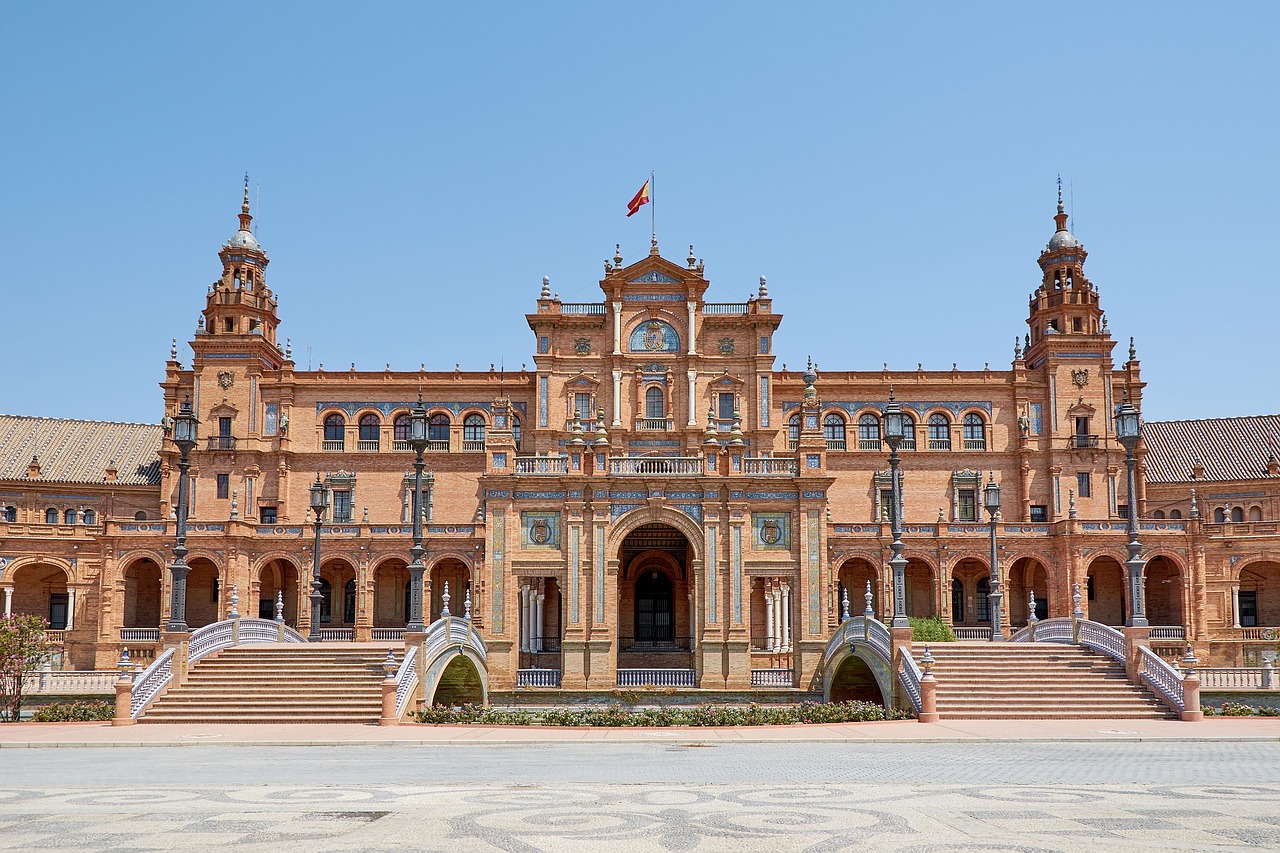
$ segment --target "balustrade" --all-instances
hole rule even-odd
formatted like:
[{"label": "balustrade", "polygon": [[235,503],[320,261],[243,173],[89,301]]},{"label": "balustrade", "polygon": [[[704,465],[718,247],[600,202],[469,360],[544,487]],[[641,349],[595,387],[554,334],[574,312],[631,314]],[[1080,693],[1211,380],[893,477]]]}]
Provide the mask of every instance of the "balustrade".
[{"label": "balustrade", "polygon": [[967,438],[963,440],[964,442],[964,450],[972,450],[983,451],[987,449],[987,443],[985,439],[975,439]]},{"label": "balustrade", "polygon": [[1140,647],[1141,673],[1142,679],[1161,695],[1180,712],[1185,709],[1183,675],[1147,646]]},{"label": "balustrade", "polygon": [[125,628],[121,627],[119,631],[119,637],[122,642],[158,642],[160,639],[160,628]]},{"label": "balustrade", "polygon": [[622,687],[683,687],[692,688],[696,686],[696,672],[692,669],[647,669],[618,669],[617,674],[617,686]]},{"label": "balustrade", "polygon": [[798,474],[798,460],[791,458],[761,457],[748,457],[743,459],[743,469],[745,474],[752,475],[786,475],[793,476]]},{"label": "balustrade", "polygon": [[462,452],[483,452],[485,448],[485,439],[464,439],[462,443]]},{"label": "balustrade", "polygon": [[1185,640],[1185,630],[1184,626],[1151,626],[1149,636],[1151,640]]},{"label": "balustrade", "polygon": [[354,628],[321,628],[319,631],[320,637],[322,641],[330,641],[349,642],[354,640]]},{"label": "balustrade", "polygon": [[357,452],[378,452],[380,447],[380,440],[357,440]]},{"label": "balustrade", "polygon": [[[846,439],[826,439],[826,449],[829,451],[846,451]],[[798,441],[793,442],[789,442],[793,451],[798,445]]]},{"label": "balustrade", "polygon": [[229,436],[208,436],[206,448],[209,451],[227,451],[236,449],[236,438]]},{"label": "balustrade", "polygon": [[531,669],[518,669],[517,674],[517,687],[557,688],[561,686],[562,671],[558,669],[549,669],[533,668]]},{"label": "balustrade", "polygon": [[749,303],[704,303],[702,306],[702,313],[706,316],[745,315],[749,313]]},{"label": "balustrade", "polygon": [[606,315],[606,303],[562,303],[560,307],[561,314],[566,315],[577,315],[600,316]]},{"label": "balustrade", "polygon": [[763,688],[773,687],[790,688],[794,685],[794,669],[751,669],[751,686]]},{"label": "balustrade", "polygon": [[515,457],[515,473],[520,474],[553,475],[562,475],[568,472],[568,458],[561,456],[534,456],[532,457]]},{"label": "balustrade", "polygon": [[120,675],[114,671],[79,671],[63,670],[28,672],[24,674],[22,684],[23,693],[31,695],[43,694],[52,695],[108,694],[113,692],[115,683]]},{"label": "balustrade", "polygon": [[637,420],[637,429],[643,431],[669,431],[673,428],[671,419],[665,418],[642,418]]},{"label": "balustrade", "polygon": [[387,641],[402,641],[405,630],[403,627],[391,627],[393,628],[384,627],[380,628],[376,627],[371,629],[371,640],[376,642]]},{"label": "balustrade", "polygon": [[988,627],[953,626],[952,630],[958,640],[963,641],[990,641],[992,629]]},{"label": "balustrade", "polygon": [[340,439],[338,440],[324,440],[321,444],[321,450],[324,452],[343,452],[345,447],[345,441]]},{"label": "balustrade", "polygon": [[610,457],[610,473],[617,475],[673,475],[700,476],[703,472],[703,460],[699,457]]}]

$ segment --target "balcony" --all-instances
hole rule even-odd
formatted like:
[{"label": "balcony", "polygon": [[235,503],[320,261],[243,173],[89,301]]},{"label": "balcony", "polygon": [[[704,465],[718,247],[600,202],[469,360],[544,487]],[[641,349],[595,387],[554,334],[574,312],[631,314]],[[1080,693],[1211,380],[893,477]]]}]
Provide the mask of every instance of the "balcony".
[{"label": "balcony", "polygon": [[794,684],[794,669],[751,669],[751,686],[758,688],[791,688]]},{"label": "balcony", "polygon": [[345,447],[345,441],[340,439],[338,440],[326,440],[322,441],[321,448],[323,452],[343,452]]},{"label": "balcony", "polygon": [[119,635],[121,642],[135,642],[154,643],[160,640],[160,628],[125,628],[123,627],[119,629]]},{"label": "balcony", "polygon": [[236,449],[236,439],[231,436],[220,436],[209,436],[207,439],[207,445],[206,449],[209,451],[231,451]]},{"label": "balcony", "polygon": [[749,303],[704,303],[702,307],[702,313],[707,316],[747,315],[749,312]]},{"label": "balcony", "polygon": [[1090,449],[1099,447],[1099,438],[1097,435],[1077,434],[1070,437],[1070,447],[1078,449]]},{"label": "balcony", "polygon": [[951,441],[949,438],[939,439],[932,438],[928,440],[928,450],[951,450]]},{"label": "balcony", "polygon": [[901,450],[905,450],[912,451],[916,450],[916,442],[914,438],[904,438],[899,445]]},{"label": "balcony", "polygon": [[485,439],[464,439],[462,443],[462,452],[483,452],[485,448]]},{"label": "balcony", "polygon": [[405,440],[393,440],[392,447],[393,451],[401,452],[404,451],[412,451],[412,447],[409,441]]},{"label": "balcony", "polygon": [[375,627],[371,629],[371,640],[375,642],[383,642],[387,641],[398,642],[403,641],[404,633],[406,629],[403,627]]},{"label": "balcony", "polygon": [[568,473],[568,458],[561,456],[535,456],[531,457],[515,457],[515,474],[538,475],[563,475]]},{"label": "balcony", "polygon": [[985,451],[987,448],[987,444],[985,438],[964,438],[964,450]]},{"label": "balcony", "polygon": [[617,475],[632,475],[636,476],[655,475],[669,475],[700,476],[703,472],[703,461],[701,457],[612,457],[610,461],[610,473]]},{"label": "balcony", "polygon": [[858,442],[858,449],[862,450],[881,451],[882,441],[878,438],[860,438]]},{"label": "balcony", "polygon": [[427,452],[441,452],[446,453],[450,451],[449,440],[447,439],[436,439],[428,440],[426,448]]},{"label": "balcony", "polygon": [[684,687],[691,688],[696,687],[696,673],[694,669],[621,669],[617,670],[617,687]]},{"label": "balcony", "polygon": [[750,475],[787,476],[794,476],[798,474],[798,460],[790,458],[780,458],[764,457],[756,458],[748,457],[743,460],[745,474]]},{"label": "balcony", "polygon": [[669,418],[644,418],[637,421],[637,430],[642,431],[670,431],[672,428],[672,420]]},{"label": "balcony", "polygon": [[[826,447],[828,451],[846,451],[846,440],[842,438],[840,439],[826,439]],[[789,442],[791,445],[791,449],[796,449],[797,442]]]},{"label": "balcony", "polygon": [[359,440],[357,443],[357,448],[358,452],[379,452],[380,440]]},{"label": "balcony", "polygon": [[552,688],[559,688],[561,684],[561,669],[544,669],[535,668],[531,669],[517,669],[517,687]]}]

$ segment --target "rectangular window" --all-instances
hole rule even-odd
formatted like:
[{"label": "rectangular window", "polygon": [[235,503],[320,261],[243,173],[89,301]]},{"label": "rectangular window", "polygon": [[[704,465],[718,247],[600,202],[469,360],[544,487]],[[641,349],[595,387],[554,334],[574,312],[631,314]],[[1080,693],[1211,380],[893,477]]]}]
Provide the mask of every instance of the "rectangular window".
[{"label": "rectangular window", "polygon": [[1258,623],[1257,592],[1241,590],[1238,594],[1239,598],[1239,606],[1240,626],[1245,627],[1256,627]]},{"label": "rectangular window", "polygon": [[1087,601],[1095,601],[1095,592],[1094,575],[1088,575],[1086,584],[1087,590]]},{"label": "rectangular window", "polygon": [[260,510],[260,521],[264,524],[271,524],[273,525],[277,523],[277,507],[262,507]]},{"label": "rectangular window", "polygon": [[1087,472],[1079,472],[1077,475],[1077,496],[1082,498],[1091,497],[1091,475]]},{"label": "rectangular window", "polygon": [[958,489],[958,520],[962,522],[972,522],[977,521],[976,506],[976,490],[972,489]]},{"label": "rectangular window", "polygon": [[588,393],[576,393],[574,396],[574,410],[581,421],[585,424],[593,421],[593,414],[591,410],[591,395]]},{"label": "rectangular window", "polygon": [[1128,519],[1128,506],[1124,504],[1117,505],[1117,516],[1123,519]]},{"label": "rectangular window", "polygon": [[1046,505],[1030,505],[1030,522],[1048,522],[1048,513]]},{"label": "rectangular window", "polygon": [[1082,332],[1082,318],[1078,317],[1072,317],[1072,330],[1075,332]]},{"label": "rectangular window", "polygon": [[229,474],[216,474],[216,494],[218,499],[225,499],[229,497]]},{"label": "rectangular window", "polygon": [[1042,432],[1043,416],[1043,405],[1040,403],[1030,403],[1029,432],[1034,435],[1038,435]]},{"label": "rectangular window", "polygon": [[333,513],[332,518],[335,523],[351,522],[352,502],[352,496],[350,490],[334,490],[332,494],[332,498]]},{"label": "rectangular window", "polygon": [[724,420],[732,420],[736,406],[735,405],[735,394],[731,392],[723,392],[718,394],[718,407],[717,414],[719,419]]},{"label": "rectangular window", "polygon": [[887,522],[892,522],[891,512],[892,510],[892,489],[882,489],[880,492],[880,516],[882,521]]},{"label": "rectangular window", "polygon": [[538,340],[538,350],[539,354],[547,354],[550,350],[549,337],[545,336],[540,336]]},{"label": "rectangular window", "polygon": [[760,345],[759,352],[762,354],[769,354],[770,350],[770,339],[767,337],[760,337]]}]

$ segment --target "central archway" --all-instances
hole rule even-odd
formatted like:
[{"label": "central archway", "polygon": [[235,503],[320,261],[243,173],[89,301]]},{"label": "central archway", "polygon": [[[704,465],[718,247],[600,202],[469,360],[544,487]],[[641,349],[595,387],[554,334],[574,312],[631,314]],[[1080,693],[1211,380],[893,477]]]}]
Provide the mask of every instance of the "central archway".
[{"label": "central archway", "polygon": [[694,617],[692,568],[694,547],[685,533],[670,524],[658,521],[640,524],[625,535],[618,546],[619,575],[618,590],[618,669],[645,669],[692,668]]}]

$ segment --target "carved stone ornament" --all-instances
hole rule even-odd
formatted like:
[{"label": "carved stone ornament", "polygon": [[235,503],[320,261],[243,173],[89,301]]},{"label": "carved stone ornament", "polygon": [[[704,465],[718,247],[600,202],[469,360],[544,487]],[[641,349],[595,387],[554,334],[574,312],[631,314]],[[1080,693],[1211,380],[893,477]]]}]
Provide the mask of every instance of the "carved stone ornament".
[{"label": "carved stone ornament", "polygon": [[761,533],[761,538],[766,544],[775,545],[781,541],[782,535],[781,526],[777,520],[769,519],[762,522]]},{"label": "carved stone ornament", "polygon": [[544,519],[536,519],[530,524],[529,537],[530,541],[538,545],[545,545],[550,541],[551,535],[550,525]]},{"label": "carved stone ornament", "polygon": [[655,322],[651,322],[646,326],[643,338],[644,347],[651,351],[658,351],[662,350],[665,344],[665,331],[661,323]]},{"label": "carved stone ornament", "polygon": [[591,350],[591,342],[589,338],[583,337],[574,338],[574,350],[576,354],[590,354]]},{"label": "carved stone ornament", "polygon": [[225,390],[233,386],[234,382],[234,373],[231,371],[222,371],[217,374],[218,385]]},{"label": "carved stone ornament", "polygon": [[1089,381],[1089,370],[1085,368],[1071,370],[1071,377],[1076,386],[1082,388],[1088,385]]},{"label": "carved stone ornament", "polygon": [[718,342],[719,346],[719,352],[722,354],[733,354],[735,350],[735,339],[728,337],[720,338]]}]

